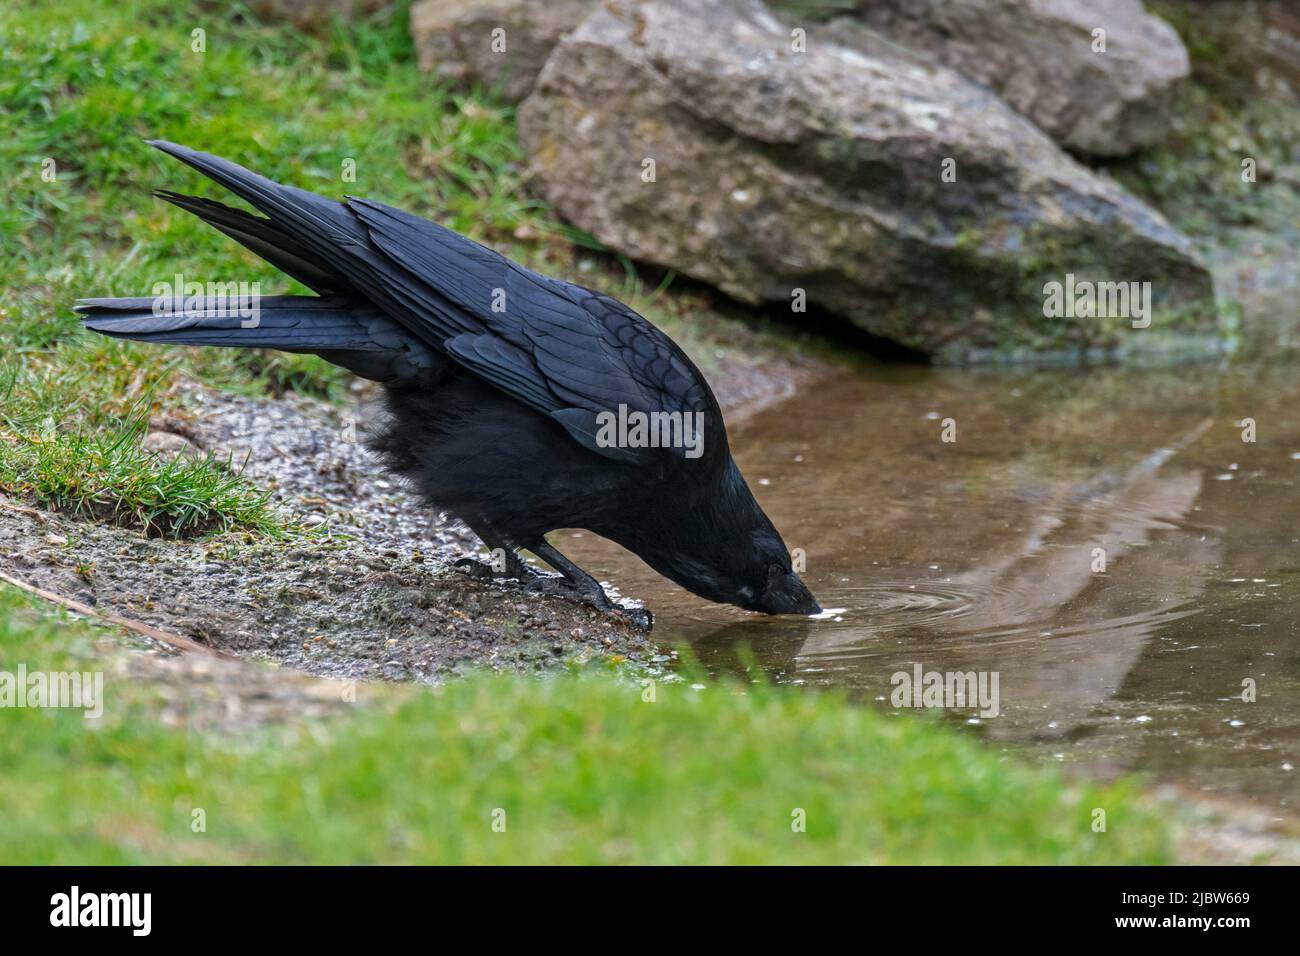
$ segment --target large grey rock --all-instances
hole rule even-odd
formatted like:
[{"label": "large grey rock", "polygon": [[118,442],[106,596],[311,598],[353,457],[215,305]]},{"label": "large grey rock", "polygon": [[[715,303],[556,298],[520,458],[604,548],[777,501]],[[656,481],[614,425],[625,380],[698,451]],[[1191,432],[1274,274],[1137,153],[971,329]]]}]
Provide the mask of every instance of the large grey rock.
[{"label": "large grey rock", "polygon": [[[743,302],[793,304],[799,294],[873,333],[950,361],[975,360],[1016,351],[1091,348],[1124,351],[1166,346],[1204,348],[1215,329],[1211,279],[1184,236],[1109,179],[1093,174],[985,88],[942,66],[916,58],[859,26],[837,24],[833,33],[810,29],[805,53],[793,52],[791,28],[754,0],[719,0],[703,6],[685,0],[611,1],[559,44],[520,113],[520,130],[544,194],[564,216],[614,249],[709,282]],[[1151,282],[1158,315],[1149,328],[1135,330],[1127,317],[1055,319],[1044,316],[1044,283],[1076,279]],[[955,162],[955,183],[940,176],[946,159]],[[654,160],[654,182],[644,182],[647,160]]]},{"label": "large grey rock", "polygon": [[518,102],[531,91],[534,81],[556,43],[564,33],[576,27],[591,10],[596,0],[423,0],[411,8],[411,30],[421,69],[461,82],[478,82],[496,89],[510,102]]},{"label": "large grey rock", "polygon": [[[1122,156],[1161,138],[1168,131],[1173,90],[1190,72],[1189,55],[1173,26],[1145,11],[1140,0],[859,0],[859,15],[867,25],[914,49],[923,50],[966,75],[985,83],[1067,148],[1094,156]],[[1094,34],[1104,30],[1105,52],[1094,50]]]}]

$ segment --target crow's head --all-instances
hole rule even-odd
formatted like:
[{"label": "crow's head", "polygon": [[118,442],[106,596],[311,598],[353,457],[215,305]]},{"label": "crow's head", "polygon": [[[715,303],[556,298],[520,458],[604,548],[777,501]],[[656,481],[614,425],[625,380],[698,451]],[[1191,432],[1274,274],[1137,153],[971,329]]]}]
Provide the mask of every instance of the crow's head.
[{"label": "crow's head", "polygon": [[822,609],[813,595],[792,567],[790,556],[785,544],[774,529],[757,531],[752,534],[753,552],[740,571],[735,596],[726,600],[745,609],[770,614],[789,614],[810,615],[820,613]]},{"label": "crow's head", "polygon": [[812,615],[823,609],[792,567],[791,555],[779,533],[757,503],[734,463],[729,463],[718,486],[691,507],[676,512],[676,521],[660,528],[655,540],[642,540],[633,549],[655,569],[698,596],[761,613]]}]

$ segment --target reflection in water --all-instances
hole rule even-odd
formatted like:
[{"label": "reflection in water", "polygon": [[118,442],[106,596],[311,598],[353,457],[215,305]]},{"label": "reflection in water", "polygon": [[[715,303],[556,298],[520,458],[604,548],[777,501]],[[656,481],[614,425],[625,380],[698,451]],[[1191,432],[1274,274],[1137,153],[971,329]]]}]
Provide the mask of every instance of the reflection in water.
[{"label": "reflection in water", "polygon": [[[653,574],[629,554],[588,534],[563,542],[577,560],[655,608],[659,640],[687,642],[708,667],[728,671],[751,659],[781,682],[843,687],[886,708],[896,671],[998,671],[1002,714],[978,721],[969,710],[949,716],[989,740],[1102,773],[1136,769],[1204,790],[1241,794],[1287,808],[1300,792],[1300,646],[1295,614],[1300,608],[1300,481],[1300,373],[1261,369],[1002,374],[909,368],[869,369],[811,390],[734,429],[732,441],[741,466],[790,546],[807,552],[807,581],[831,614],[819,619],[766,618],[700,601]],[[1255,420],[1258,440],[1244,443],[1239,420]],[[956,423],[956,442],[941,441],[943,419]],[[1256,703],[1240,699],[1248,678],[1259,689]]]}]

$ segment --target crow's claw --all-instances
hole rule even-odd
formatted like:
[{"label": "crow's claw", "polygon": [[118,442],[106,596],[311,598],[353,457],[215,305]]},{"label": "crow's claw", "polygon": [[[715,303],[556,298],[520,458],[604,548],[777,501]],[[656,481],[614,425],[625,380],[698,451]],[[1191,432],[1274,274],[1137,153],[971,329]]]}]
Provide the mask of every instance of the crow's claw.
[{"label": "crow's claw", "polygon": [[469,576],[479,580],[489,580],[493,578],[494,572],[491,566],[487,563],[471,557],[465,557],[457,560],[454,566],[466,572]]},{"label": "crow's claw", "polygon": [[642,607],[628,607],[618,606],[615,611],[626,618],[641,631],[648,632],[652,630],[654,619],[653,613],[649,609]]}]

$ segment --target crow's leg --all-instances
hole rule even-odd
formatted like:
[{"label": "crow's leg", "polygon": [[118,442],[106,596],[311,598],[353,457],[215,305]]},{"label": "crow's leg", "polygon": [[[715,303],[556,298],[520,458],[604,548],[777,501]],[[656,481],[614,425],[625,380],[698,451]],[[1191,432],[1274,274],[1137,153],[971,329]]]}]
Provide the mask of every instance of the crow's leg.
[{"label": "crow's leg", "polygon": [[[561,573],[568,591],[580,600],[606,612],[615,613],[625,617],[642,630],[649,631],[653,625],[653,615],[647,609],[623,607],[612,602],[598,581],[591,575],[568,559],[542,538],[538,543],[525,546],[527,550],[531,551]],[[537,581],[534,585],[544,587],[557,579],[550,578]]]},{"label": "crow's leg", "polygon": [[653,627],[653,616],[645,608],[626,608],[613,603],[596,579],[564,556],[542,538],[535,544],[520,546],[546,561],[559,575],[550,575],[526,565],[506,538],[493,532],[486,522],[467,523],[490,550],[502,549],[506,556],[506,572],[497,572],[492,566],[474,558],[463,558],[455,563],[479,579],[502,578],[518,578],[529,587],[551,595],[575,599],[608,613],[616,613],[628,619],[645,632]]},{"label": "crow's leg", "polygon": [[539,542],[525,547],[562,574],[564,580],[580,599],[603,611],[616,612],[622,610],[609,599],[601,585],[595,578],[565,557],[544,539]]},{"label": "crow's leg", "polygon": [[[467,557],[457,560],[456,565],[467,570],[471,575],[482,578],[515,578],[525,583],[539,576],[538,572],[525,563],[505,537],[498,534],[485,522],[479,521],[473,522],[465,521],[466,525],[480,538],[489,551],[494,552],[492,563],[485,564],[475,558]],[[497,571],[495,564],[497,550],[505,555],[505,567],[503,571]]]}]

